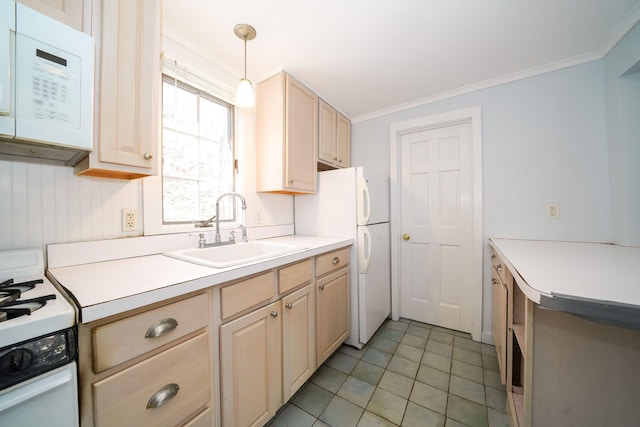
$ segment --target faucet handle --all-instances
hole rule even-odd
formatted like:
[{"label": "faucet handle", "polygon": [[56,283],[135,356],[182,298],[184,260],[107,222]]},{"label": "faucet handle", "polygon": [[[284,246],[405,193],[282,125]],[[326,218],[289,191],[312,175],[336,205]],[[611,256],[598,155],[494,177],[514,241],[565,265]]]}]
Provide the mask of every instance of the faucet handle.
[{"label": "faucet handle", "polygon": [[242,232],[242,240],[240,240],[244,243],[248,242],[246,227],[244,225],[240,224],[240,228]]},{"label": "faucet handle", "polygon": [[231,242],[235,242],[235,230],[234,232],[233,230],[229,232],[229,241]]}]

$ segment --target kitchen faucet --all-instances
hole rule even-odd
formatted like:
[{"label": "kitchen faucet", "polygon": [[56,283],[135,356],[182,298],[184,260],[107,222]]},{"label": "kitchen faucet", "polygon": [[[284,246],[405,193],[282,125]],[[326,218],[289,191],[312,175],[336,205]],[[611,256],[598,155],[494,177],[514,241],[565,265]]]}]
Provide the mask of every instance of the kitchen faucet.
[{"label": "kitchen faucet", "polygon": [[[230,193],[225,193],[219,196],[216,202],[215,227],[216,225],[215,241],[216,245],[221,243],[221,238],[219,228],[219,207],[220,201],[223,197],[228,196],[234,196],[240,198],[242,204],[241,206],[242,210],[246,211],[246,201],[244,197],[240,193],[234,192],[228,192]],[[242,231],[242,242],[247,242],[246,227],[241,224],[240,227]]]}]

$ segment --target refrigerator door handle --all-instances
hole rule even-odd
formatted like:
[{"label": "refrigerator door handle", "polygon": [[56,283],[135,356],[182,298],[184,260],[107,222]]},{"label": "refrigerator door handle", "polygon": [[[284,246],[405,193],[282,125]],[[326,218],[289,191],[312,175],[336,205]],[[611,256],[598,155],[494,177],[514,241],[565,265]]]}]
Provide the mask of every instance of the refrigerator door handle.
[{"label": "refrigerator door handle", "polygon": [[357,225],[365,225],[368,223],[371,213],[371,206],[370,193],[365,179],[361,174],[357,174]]},{"label": "refrigerator door handle", "polygon": [[366,227],[358,227],[358,244],[357,248],[358,256],[358,271],[360,274],[364,274],[368,271],[371,258],[371,235],[369,231]]}]

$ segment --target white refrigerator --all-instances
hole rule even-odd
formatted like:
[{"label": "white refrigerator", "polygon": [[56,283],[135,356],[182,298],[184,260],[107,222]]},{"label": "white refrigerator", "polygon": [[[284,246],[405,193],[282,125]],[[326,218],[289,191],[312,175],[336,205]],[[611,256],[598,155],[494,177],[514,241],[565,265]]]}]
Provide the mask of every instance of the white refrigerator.
[{"label": "white refrigerator", "polygon": [[351,333],[345,343],[361,349],[389,315],[391,310],[389,195],[389,178],[384,175],[377,175],[361,167],[318,172],[318,188],[316,194],[295,196],[295,234],[304,235],[353,238],[355,244],[350,248],[351,323]]}]

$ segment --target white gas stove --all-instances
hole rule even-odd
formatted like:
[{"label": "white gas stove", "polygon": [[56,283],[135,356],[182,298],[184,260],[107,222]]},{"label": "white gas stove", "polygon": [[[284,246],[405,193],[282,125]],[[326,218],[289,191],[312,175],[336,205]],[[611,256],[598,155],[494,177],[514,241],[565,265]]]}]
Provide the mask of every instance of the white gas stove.
[{"label": "white gas stove", "polygon": [[45,278],[43,254],[41,249],[24,249],[20,250],[0,251],[0,425],[59,426],[78,426],[78,402],[76,358],[77,354],[77,337],[74,308],[54,286]]},{"label": "white gas stove", "polygon": [[0,349],[8,346],[50,333],[66,329],[75,326],[75,312],[73,307],[47,279],[44,274],[44,264],[42,251],[37,249],[26,249],[22,250],[0,251]]}]

